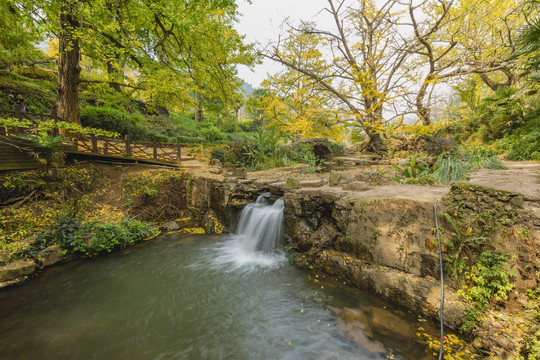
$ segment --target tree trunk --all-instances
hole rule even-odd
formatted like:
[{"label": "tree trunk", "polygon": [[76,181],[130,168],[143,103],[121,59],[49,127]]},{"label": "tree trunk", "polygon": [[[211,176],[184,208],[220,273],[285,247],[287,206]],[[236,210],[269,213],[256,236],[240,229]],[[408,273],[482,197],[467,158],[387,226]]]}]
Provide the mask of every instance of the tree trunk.
[{"label": "tree trunk", "polygon": [[424,106],[424,99],[427,93],[428,88],[433,79],[432,74],[428,74],[425,79],[416,97],[416,101],[417,115],[422,123],[423,125],[427,126],[431,124],[430,115],[431,117],[431,112],[429,106]]},{"label": "tree trunk", "polygon": [[[118,70],[111,61],[107,61],[107,71],[110,76],[108,77],[114,79],[121,73]],[[122,91],[120,84],[117,82],[109,82],[109,87],[118,93],[121,93]],[[119,61],[119,56],[114,56],[116,57],[116,61]]]},{"label": "tree trunk", "polygon": [[510,87],[514,85],[517,79],[517,77],[511,70],[507,69],[500,70],[504,73],[507,78],[507,81],[503,83],[499,83],[493,80],[489,77],[487,73],[482,73],[481,72],[480,77],[485,84],[492,90],[496,92],[497,91],[501,88],[506,88]]},{"label": "tree trunk", "polygon": [[69,122],[80,123],[80,113],[79,94],[78,90],[80,71],[81,71],[79,63],[80,59],[80,46],[78,37],[73,31],[81,26],[78,18],[77,3],[71,3],[67,0],[62,1],[60,18],[59,47],[57,91],[57,114],[60,119]]}]

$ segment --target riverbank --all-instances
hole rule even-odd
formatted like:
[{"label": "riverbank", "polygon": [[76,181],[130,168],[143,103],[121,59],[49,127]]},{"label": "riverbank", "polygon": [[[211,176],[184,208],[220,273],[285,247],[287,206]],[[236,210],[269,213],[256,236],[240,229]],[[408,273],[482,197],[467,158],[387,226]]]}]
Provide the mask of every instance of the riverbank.
[{"label": "riverbank", "polygon": [[[302,166],[248,174],[243,178],[214,174],[204,167],[190,172],[138,167],[97,167],[103,182],[91,186],[75,192],[80,199],[87,199],[92,206],[86,210],[87,217],[114,222],[134,215],[139,220],[152,220],[156,227],[167,223],[163,230],[216,233],[226,230],[236,210],[253,201],[263,192],[270,192],[273,198],[285,197],[287,247],[297,265],[337,275],[356,286],[368,289],[422,316],[438,318],[439,304],[438,253],[434,230],[433,203],[438,201],[445,265],[446,296],[444,321],[447,326],[461,331],[480,358],[519,359],[537,353],[540,341],[538,287],[540,265],[538,261],[540,190],[539,180],[540,166],[536,163],[507,163],[508,169],[491,173],[482,170],[471,175],[469,182],[461,185],[436,187],[398,184],[378,169],[360,169],[318,174],[302,174]],[[39,213],[58,200],[47,196],[17,206],[32,214],[24,217],[30,226]],[[457,352],[462,342],[448,343],[449,351]],[[436,339],[424,339],[436,345]]]}]

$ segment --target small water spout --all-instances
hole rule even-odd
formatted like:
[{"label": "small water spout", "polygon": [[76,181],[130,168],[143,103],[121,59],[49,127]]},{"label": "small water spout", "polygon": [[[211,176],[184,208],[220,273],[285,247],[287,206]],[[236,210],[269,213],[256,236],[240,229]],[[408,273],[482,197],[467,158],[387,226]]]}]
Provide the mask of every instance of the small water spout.
[{"label": "small water spout", "polygon": [[246,251],[253,252],[272,252],[279,248],[283,234],[283,217],[284,203],[283,199],[277,199],[273,205],[269,205],[267,200],[268,194],[262,194],[254,204],[249,204],[243,209],[237,225],[236,234],[241,238],[242,246]]},{"label": "small water spout", "polygon": [[217,252],[214,263],[218,269],[230,271],[250,271],[262,268],[273,268],[287,262],[284,253],[280,248],[283,236],[284,200],[279,198],[272,205],[267,201],[271,193],[260,195],[255,203],[246,205],[241,213],[234,232],[228,241],[222,243],[216,248]]}]

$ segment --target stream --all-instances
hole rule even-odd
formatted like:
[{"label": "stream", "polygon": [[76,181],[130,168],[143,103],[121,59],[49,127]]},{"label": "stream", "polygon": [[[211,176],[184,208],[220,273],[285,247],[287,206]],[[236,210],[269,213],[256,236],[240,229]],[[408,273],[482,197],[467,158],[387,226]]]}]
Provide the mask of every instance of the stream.
[{"label": "stream", "polygon": [[[418,318],[394,307],[377,297],[349,286],[336,278],[301,270],[289,264],[284,253],[278,249],[260,251],[260,245],[245,247],[251,236],[242,231],[239,235],[165,235],[155,240],[111,255],[73,262],[47,269],[30,282],[0,292],[0,353],[2,359],[270,359],[433,359],[432,354],[416,341]],[[256,204],[268,211],[272,205]],[[258,231],[267,236],[268,230]],[[266,228],[257,225],[253,230]]]}]

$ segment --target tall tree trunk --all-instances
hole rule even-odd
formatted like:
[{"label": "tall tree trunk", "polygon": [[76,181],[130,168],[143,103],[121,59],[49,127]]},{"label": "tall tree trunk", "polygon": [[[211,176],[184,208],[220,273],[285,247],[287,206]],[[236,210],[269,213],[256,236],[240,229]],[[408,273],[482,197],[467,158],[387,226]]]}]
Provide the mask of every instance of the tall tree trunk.
[{"label": "tall tree trunk", "polygon": [[69,122],[80,123],[80,113],[79,94],[78,90],[80,71],[80,47],[79,40],[74,30],[80,28],[80,23],[78,18],[77,3],[72,3],[68,0],[63,0],[62,2],[60,18],[59,47],[57,91],[57,114],[60,119]]},{"label": "tall tree trunk", "polygon": [[[367,151],[369,151],[380,154],[386,152],[387,149],[382,136],[381,135],[379,125],[381,124],[382,116],[382,108],[383,107],[379,106],[370,113],[364,116],[364,120],[366,124],[364,127],[364,129],[369,138],[369,142],[366,148]],[[374,101],[369,101],[370,105]],[[374,124],[372,125],[366,125],[368,124]]]},{"label": "tall tree trunk", "polygon": [[416,99],[417,116],[418,116],[423,125],[427,126],[431,124],[431,110],[429,106],[424,106],[424,100],[427,93],[427,89],[432,82],[433,78],[432,74],[428,74],[425,78],[423,83],[420,89],[417,94]]}]

